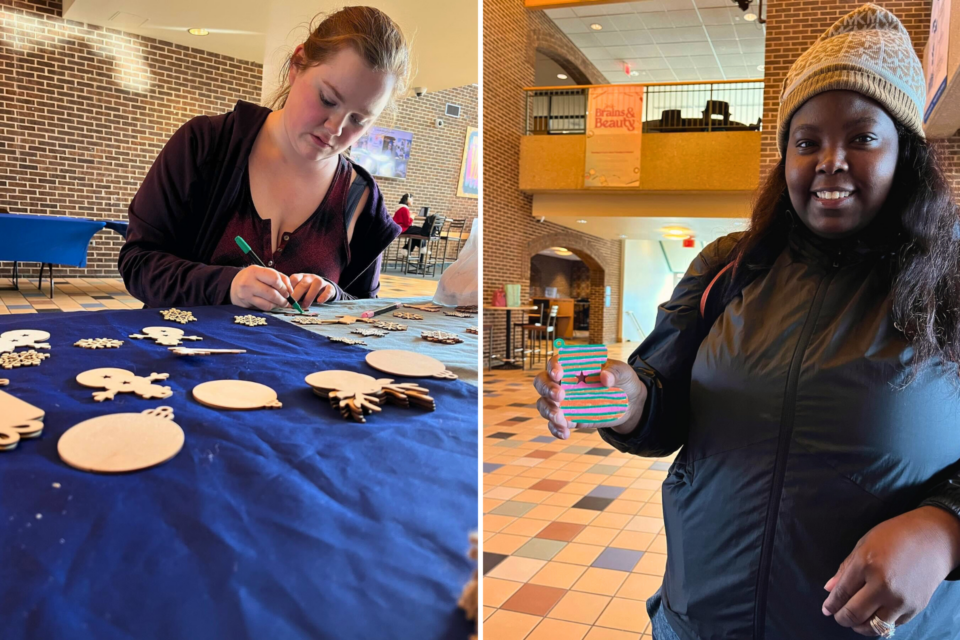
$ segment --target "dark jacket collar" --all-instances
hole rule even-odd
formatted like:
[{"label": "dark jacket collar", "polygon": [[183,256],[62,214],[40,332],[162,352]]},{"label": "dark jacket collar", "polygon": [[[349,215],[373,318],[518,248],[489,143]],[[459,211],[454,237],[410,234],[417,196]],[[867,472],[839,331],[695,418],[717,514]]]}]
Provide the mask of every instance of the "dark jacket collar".
[{"label": "dark jacket collar", "polygon": [[891,230],[877,219],[867,227],[853,236],[840,239],[829,239],[821,237],[811,231],[793,211],[788,210],[791,226],[788,238],[788,245],[798,257],[804,260],[829,266],[840,266],[856,263],[868,258],[894,255],[902,244],[902,234]]}]

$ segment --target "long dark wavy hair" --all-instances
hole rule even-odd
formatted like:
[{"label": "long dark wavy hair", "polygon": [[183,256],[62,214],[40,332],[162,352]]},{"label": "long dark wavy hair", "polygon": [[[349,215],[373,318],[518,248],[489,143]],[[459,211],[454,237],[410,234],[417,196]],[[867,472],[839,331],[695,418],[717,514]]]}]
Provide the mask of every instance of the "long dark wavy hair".
[{"label": "long dark wavy hair", "polygon": [[[889,277],[893,296],[892,315],[896,328],[902,332],[914,349],[913,367],[904,385],[909,384],[924,365],[936,357],[945,364],[960,364],[960,215],[944,173],[939,149],[896,122],[899,141],[898,159],[891,191],[882,210],[871,224],[871,233],[878,232],[895,243],[896,258],[890,262]],[[751,281],[770,267],[785,247],[793,225],[802,224],[791,210],[785,171],[784,158],[766,176],[755,198],[750,226],[733,251],[734,268],[722,299],[724,306]]]}]

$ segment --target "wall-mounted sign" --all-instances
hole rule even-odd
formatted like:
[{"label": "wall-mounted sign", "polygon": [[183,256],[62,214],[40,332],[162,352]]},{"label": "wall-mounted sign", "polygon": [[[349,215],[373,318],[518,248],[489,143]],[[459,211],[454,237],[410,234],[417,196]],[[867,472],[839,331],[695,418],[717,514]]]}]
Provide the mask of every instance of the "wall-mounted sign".
[{"label": "wall-mounted sign", "polygon": [[641,138],[643,102],[643,86],[608,86],[590,88],[587,117],[584,187],[639,187]]}]

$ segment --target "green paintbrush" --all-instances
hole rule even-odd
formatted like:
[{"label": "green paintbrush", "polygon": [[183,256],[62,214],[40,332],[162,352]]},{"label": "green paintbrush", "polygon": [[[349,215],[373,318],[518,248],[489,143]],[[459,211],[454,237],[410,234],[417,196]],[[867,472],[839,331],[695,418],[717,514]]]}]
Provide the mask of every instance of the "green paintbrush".
[{"label": "green paintbrush", "polygon": [[[262,267],[267,268],[262,261],[243,238],[238,235],[235,239],[237,244],[244,254],[251,256],[256,263]],[[292,296],[287,296],[287,300],[300,314],[305,312]]]}]

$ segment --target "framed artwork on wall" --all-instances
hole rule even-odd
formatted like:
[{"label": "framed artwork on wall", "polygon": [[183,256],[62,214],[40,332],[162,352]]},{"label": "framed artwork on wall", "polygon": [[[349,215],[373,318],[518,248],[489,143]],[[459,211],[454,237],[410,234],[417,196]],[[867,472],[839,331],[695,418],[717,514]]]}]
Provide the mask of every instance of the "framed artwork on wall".
[{"label": "framed artwork on wall", "polygon": [[388,178],[405,179],[411,151],[413,134],[409,132],[373,127],[352,146],[350,154],[352,159],[366,169],[374,176]]},{"label": "framed artwork on wall", "polygon": [[465,142],[457,193],[457,197],[478,198],[479,190],[479,182],[480,142],[478,128],[468,127]]}]

